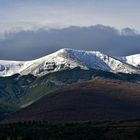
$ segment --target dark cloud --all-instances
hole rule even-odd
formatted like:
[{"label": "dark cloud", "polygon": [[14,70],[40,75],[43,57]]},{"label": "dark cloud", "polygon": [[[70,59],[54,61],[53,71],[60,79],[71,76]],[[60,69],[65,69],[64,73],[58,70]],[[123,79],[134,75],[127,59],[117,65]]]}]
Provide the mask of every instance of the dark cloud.
[{"label": "dark cloud", "polygon": [[138,53],[140,53],[140,35],[138,34],[133,30],[129,28],[124,29],[121,33],[117,30],[111,27],[99,25],[95,25],[97,26],[85,27],[77,27],[75,26],[62,29],[52,29],[48,30],[42,29],[35,31],[21,31],[16,33],[12,33],[6,34],[5,39],[1,39],[0,42],[0,59],[22,60],[29,60],[41,57],[62,48],[70,48],[88,50],[98,50],[104,52],[104,53],[116,56],[123,56]]}]

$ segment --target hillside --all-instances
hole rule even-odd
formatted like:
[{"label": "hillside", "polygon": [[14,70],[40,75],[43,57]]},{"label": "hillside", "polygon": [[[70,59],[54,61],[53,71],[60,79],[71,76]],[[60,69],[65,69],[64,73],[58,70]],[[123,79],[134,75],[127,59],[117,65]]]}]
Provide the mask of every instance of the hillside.
[{"label": "hillside", "polygon": [[73,84],[66,86],[63,88],[56,90],[53,92],[47,95],[38,101],[27,107],[19,111],[15,114],[8,118],[6,122],[12,122],[25,121],[34,120],[39,121],[37,120],[58,121],[77,121],[89,120],[122,119],[139,118],[140,116],[139,110],[140,106],[140,88],[139,84],[134,84],[118,80],[113,80],[101,78],[98,78],[93,81],[81,82],[82,83]]},{"label": "hillside", "polygon": [[[77,68],[60,71],[48,74],[41,77],[36,77],[32,75],[30,75],[22,76],[17,74],[12,76],[6,77],[0,77],[0,104],[2,104],[0,109],[1,113],[1,115],[0,119],[1,119],[10,114],[11,112],[11,108],[9,113],[9,107],[14,108],[12,109],[13,111],[12,112],[22,108],[29,105],[44,96],[48,94],[54,90],[69,84],[82,82],[83,81],[93,80],[97,78],[98,77],[108,78],[110,79],[126,81],[132,83],[139,83],[140,81],[140,75],[134,74],[127,74],[121,73],[115,74],[110,72],[92,69],[88,70],[84,70],[77,67]],[[17,108],[14,111],[13,109]]]}]

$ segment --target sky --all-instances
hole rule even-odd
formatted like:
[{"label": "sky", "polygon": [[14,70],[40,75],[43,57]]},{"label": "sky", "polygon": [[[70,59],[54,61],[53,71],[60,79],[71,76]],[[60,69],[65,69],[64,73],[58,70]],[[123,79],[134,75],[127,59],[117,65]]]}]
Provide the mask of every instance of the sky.
[{"label": "sky", "polygon": [[83,26],[87,26],[99,24],[108,25],[118,28],[118,29],[126,27],[134,28],[140,31],[140,20],[139,16],[140,10],[140,0],[0,0],[0,30],[3,31],[12,30],[29,29],[33,28],[35,29],[41,27],[60,27],[72,25]]},{"label": "sky", "polygon": [[[140,11],[140,0],[0,0],[0,59],[13,60],[30,60],[35,59],[53,52],[59,49],[68,47],[76,49],[95,50],[101,51],[110,55],[119,56],[124,56],[133,54],[140,53]],[[53,29],[59,29],[56,31]]]}]

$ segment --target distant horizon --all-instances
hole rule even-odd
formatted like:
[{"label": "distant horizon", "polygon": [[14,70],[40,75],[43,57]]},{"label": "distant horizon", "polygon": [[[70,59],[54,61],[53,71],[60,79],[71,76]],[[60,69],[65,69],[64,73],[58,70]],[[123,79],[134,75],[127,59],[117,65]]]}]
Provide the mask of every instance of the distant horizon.
[{"label": "distant horizon", "polygon": [[3,34],[3,36],[10,33],[15,33],[23,31],[31,31],[35,32],[39,30],[56,30],[68,28],[76,28],[74,27],[81,28],[86,28],[98,26],[103,27],[107,27],[116,29],[120,34],[122,30],[125,29],[129,29],[133,30],[136,34],[140,34],[140,30],[137,29],[132,27],[126,26],[127,27],[118,28],[114,26],[102,24],[98,23],[100,24],[83,25],[70,25],[54,26],[42,26],[27,28],[12,28],[8,30],[2,31],[0,31],[0,36],[1,34],[0,39]]}]

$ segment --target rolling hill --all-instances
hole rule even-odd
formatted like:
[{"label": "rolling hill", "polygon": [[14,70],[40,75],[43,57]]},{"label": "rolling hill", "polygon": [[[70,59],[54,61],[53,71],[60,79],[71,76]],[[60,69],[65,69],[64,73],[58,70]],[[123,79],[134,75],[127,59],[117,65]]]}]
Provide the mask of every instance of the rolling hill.
[{"label": "rolling hill", "polygon": [[102,78],[96,78],[96,79],[84,82],[80,82],[75,84],[68,85],[63,88],[58,89],[50,93],[31,105],[15,113],[5,120],[5,122],[32,121],[34,120],[37,121],[43,120],[48,121],[54,122],[61,121],[82,121],[91,120],[126,119],[135,119],[140,117],[140,111],[139,113],[140,103],[140,88],[139,84],[130,83],[118,80],[114,80]]}]

